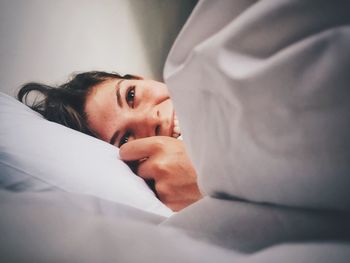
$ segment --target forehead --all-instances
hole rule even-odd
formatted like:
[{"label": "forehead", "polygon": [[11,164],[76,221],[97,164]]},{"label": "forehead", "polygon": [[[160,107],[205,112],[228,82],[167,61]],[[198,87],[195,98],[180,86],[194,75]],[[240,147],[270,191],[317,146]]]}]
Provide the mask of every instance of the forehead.
[{"label": "forehead", "polygon": [[108,79],[92,87],[87,97],[87,101],[86,104],[89,102],[95,102],[102,99],[112,94],[110,94],[116,86],[122,79]]},{"label": "forehead", "polygon": [[87,116],[87,122],[90,127],[100,138],[104,140],[108,140],[110,134],[114,128],[111,124],[116,123],[116,116],[117,118],[116,109],[116,97],[115,93],[116,87],[118,83],[122,79],[109,79],[93,87],[89,93],[86,99],[85,106],[85,112]]}]

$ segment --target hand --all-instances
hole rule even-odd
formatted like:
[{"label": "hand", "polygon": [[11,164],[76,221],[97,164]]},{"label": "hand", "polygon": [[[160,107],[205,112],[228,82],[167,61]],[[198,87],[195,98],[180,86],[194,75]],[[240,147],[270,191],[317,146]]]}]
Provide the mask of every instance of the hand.
[{"label": "hand", "polygon": [[146,180],[154,180],[156,193],[161,201],[174,211],[178,211],[200,199],[202,196],[198,188],[196,172],[186,152],[183,141],[171,137],[163,136],[154,136],[131,141],[121,146],[120,151],[120,155],[121,159],[127,162],[133,162],[137,161],[136,173]]}]

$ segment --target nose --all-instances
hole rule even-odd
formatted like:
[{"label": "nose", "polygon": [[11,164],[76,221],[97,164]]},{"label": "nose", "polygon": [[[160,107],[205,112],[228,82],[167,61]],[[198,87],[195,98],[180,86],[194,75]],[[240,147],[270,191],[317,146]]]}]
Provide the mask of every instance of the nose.
[{"label": "nose", "polygon": [[141,138],[159,135],[160,129],[161,128],[160,113],[156,106],[155,108],[150,109],[147,111],[142,111],[138,113],[135,117],[135,133],[136,137]]}]

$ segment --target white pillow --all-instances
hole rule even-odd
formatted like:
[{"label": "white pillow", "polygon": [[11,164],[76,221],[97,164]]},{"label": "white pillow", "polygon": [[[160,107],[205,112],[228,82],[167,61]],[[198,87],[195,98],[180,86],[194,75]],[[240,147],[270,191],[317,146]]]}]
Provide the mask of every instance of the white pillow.
[{"label": "white pillow", "polygon": [[39,114],[10,96],[0,93],[0,121],[1,125],[0,136],[0,187],[16,191],[40,191],[54,188],[69,192],[93,195],[104,199],[129,205],[147,211],[169,217],[173,212],[159,201],[144,181],[133,173],[126,164],[119,159],[119,149],[105,142],[55,123],[46,120]]},{"label": "white pillow", "polygon": [[172,48],[165,66],[164,78],[169,88],[181,125],[183,137],[199,175],[199,184],[202,191],[212,196],[230,197],[289,206],[350,210],[350,85],[349,62],[350,33],[348,3],[336,5],[327,0],[316,6],[313,1],[219,1],[203,0],[197,5]]}]

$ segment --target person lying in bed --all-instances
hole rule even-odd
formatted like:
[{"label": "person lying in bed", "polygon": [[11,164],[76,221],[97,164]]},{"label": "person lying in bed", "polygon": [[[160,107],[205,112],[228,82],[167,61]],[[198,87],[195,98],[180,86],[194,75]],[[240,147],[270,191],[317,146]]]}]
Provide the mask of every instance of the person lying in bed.
[{"label": "person lying in bed", "polygon": [[[129,164],[138,175],[148,181],[154,182],[154,189],[159,199],[174,211],[178,211],[198,200],[202,197],[197,185],[197,175],[186,152],[183,141],[178,139],[181,134],[180,128],[166,84],[137,76],[129,75],[122,76],[116,73],[110,73],[98,71],[92,71],[75,75],[70,81],[57,87],[53,87],[38,83],[27,83],[19,91],[17,96],[20,101],[26,104],[49,120],[58,123],[103,140],[120,148],[120,157]],[[27,96],[31,91],[36,91],[44,95],[41,100],[28,103]]]}]

